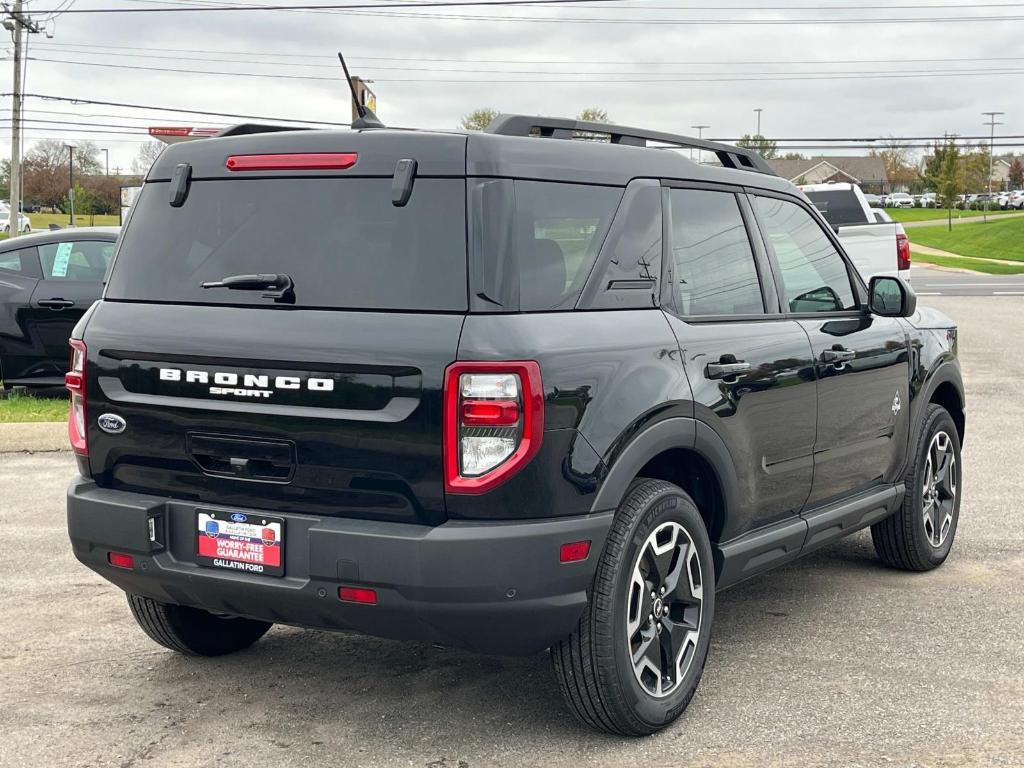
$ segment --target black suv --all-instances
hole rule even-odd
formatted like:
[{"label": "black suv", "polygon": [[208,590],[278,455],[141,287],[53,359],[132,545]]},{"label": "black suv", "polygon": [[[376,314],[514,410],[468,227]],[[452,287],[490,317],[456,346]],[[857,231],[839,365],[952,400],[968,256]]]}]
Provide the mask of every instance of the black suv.
[{"label": "black suv", "polygon": [[[865,287],[828,226],[805,197],[747,150],[668,134],[559,119],[501,116],[483,133],[229,130],[219,138],[172,146],[155,162],[131,214],[103,297],[81,321],[72,340],[70,435],[81,475],[68,489],[68,525],[76,557],[126,592],[136,621],[157,643],[186,654],[218,655],[246,648],[276,623],[430,641],[496,654],[549,652],[572,713],[591,726],[621,734],[649,734],[676,719],[693,696],[708,654],[716,591],[869,526],[883,563],[923,571],[943,563],[953,542],[960,499],[964,404],[955,325],[936,311],[917,309],[909,287],[883,276]],[[717,165],[691,163],[677,147],[698,148]]]}]

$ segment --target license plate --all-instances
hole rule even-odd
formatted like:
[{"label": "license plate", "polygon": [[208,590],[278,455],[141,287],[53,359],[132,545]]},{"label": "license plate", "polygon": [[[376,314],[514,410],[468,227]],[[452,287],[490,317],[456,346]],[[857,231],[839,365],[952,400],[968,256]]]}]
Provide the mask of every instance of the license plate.
[{"label": "license plate", "polygon": [[198,511],[197,516],[196,545],[196,559],[200,565],[246,573],[271,576],[280,576],[284,575],[283,558],[284,522],[282,518],[250,513],[211,511]]}]

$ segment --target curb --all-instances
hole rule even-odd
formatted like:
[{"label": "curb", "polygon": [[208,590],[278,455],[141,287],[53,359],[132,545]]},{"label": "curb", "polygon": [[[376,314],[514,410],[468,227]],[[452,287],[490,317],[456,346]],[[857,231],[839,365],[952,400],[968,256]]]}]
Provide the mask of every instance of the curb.
[{"label": "curb", "polygon": [[0,423],[0,454],[15,453],[56,452],[70,451],[66,421],[53,422]]}]

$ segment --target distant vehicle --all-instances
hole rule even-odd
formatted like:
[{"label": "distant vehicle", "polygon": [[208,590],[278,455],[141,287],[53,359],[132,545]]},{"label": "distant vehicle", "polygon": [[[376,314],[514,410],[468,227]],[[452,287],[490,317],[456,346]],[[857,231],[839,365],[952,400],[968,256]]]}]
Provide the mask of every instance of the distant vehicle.
[{"label": "distant vehicle", "polygon": [[1024,209],[1024,190],[1013,190],[1008,195],[1008,208],[1017,209]]},{"label": "distant vehicle", "polygon": [[[0,203],[0,231],[10,233],[10,208],[8,204],[4,203]],[[31,223],[27,216],[19,214],[19,232],[24,233],[31,232]]]},{"label": "distant vehicle", "polygon": [[921,195],[921,206],[927,208],[936,208],[938,205],[938,200],[936,192],[928,192]]},{"label": "distant vehicle", "polygon": [[913,197],[906,193],[900,192],[896,192],[887,196],[886,201],[886,208],[913,208],[915,205]]},{"label": "distant vehicle", "polygon": [[5,386],[62,386],[69,365],[68,340],[72,330],[85,311],[100,297],[105,273],[113,255],[119,229],[96,227],[43,232],[0,242],[0,378]]},{"label": "distant vehicle", "polygon": [[884,210],[873,210],[868,203],[867,198],[857,185],[846,183],[799,186],[836,232],[847,253],[866,282],[879,275],[897,276],[910,282],[910,257],[909,242],[902,225],[894,222]]},{"label": "distant vehicle", "polygon": [[882,198],[876,195],[872,194],[864,194],[864,198],[865,200],[871,208],[876,208],[880,209],[884,207]]}]

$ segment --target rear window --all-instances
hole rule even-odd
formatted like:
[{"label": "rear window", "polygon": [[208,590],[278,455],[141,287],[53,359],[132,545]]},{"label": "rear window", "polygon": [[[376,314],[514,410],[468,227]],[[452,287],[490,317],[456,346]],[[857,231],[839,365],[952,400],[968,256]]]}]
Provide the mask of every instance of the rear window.
[{"label": "rear window", "polygon": [[831,190],[829,191],[809,191],[805,194],[822,214],[828,223],[834,227],[870,223],[854,191],[850,190]]},{"label": "rear window", "polygon": [[201,283],[241,274],[287,273],[294,281],[295,305],[309,307],[427,311],[465,311],[467,307],[465,225],[465,182],[461,179],[417,179],[407,206],[397,207],[391,203],[391,178],[210,180],[193,182],[186,202],[180,209],[169,205],[169,183],[147,183],[138,200],[122,242],[108,286],[107,298],[145,301],[261,305],[275,305],[259,291],[201,289]]}]

